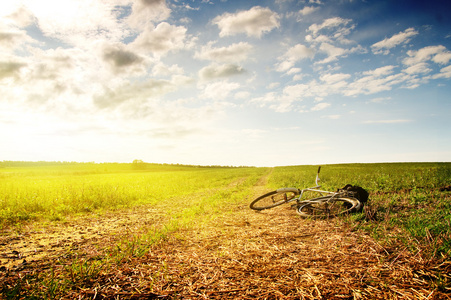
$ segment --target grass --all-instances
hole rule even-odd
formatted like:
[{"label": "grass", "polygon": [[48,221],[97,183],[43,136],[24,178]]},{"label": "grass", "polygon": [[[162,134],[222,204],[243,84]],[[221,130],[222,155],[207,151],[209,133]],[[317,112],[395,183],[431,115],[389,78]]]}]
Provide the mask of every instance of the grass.
[{"label": "grass", "polygon": [[[6,299],[50,299],[95,286],[100,277],[136,260],[145,259],[157,243],[163,247],[175,236],[184,241],[184,231],[192,229],[207,230],[219,219],[229,216],[233,219],[237,212],[247,210],[256,186],[261,178],[267,176],[265,191],[283,187],[305,188],[314,185],[317,166],[299,166],[268,168],[234,168],[144,164],[68,164],[14,165],[0,163],[0,223],[5,235],[16,227],[23,231],[26,226],[48,222],[57,224],[88,216],[100,218],[110,213],[145,208],[155,214],[155,218],[133,229],[124,231],[107,244],[97,246],[90,250],[93,254],[88,255],[79,249],[68,249],[60,261],[35,273],[27,273],[14,281],[7,281],[2,287],[2,293]],[[406,163],[402,164],[358,164],[324,165],[320,175],[323,188],[327,190],[335,190],[349,183],[361,186],[370,192],[370,199],[363,212],[334,220],[336,227],[372,237],[389,253],[394,252],[394,261],[406,250],[414,256],[439,264],[448,261],[451,255],[451,196],[449,191],[441,191],[440,187],[451,185],[451,163]],[[427,280],[439,290],[448,291],[450,283],[449,275],[439,271]],[[163,265],[149,280],[153,284],[160,280],[167,280],[168,272]],[[219,248],[218,253],[228,254]]]},{"label": "grass", "polygon": [[[440,191],[440,188],[451,184],[451,163],[387,163],[385,164],[356,164],[328,165],[324,166],[320,177],[324,190],[335,190],[349,183],[355,185],[362,186],[370,192],[370,198],[366,211],[352,216],[350,222],[379,239],[392,239],[396,241],[403,240],[412,251],[426,251],[430,257],[451,257],[451,201],[450,192]],[[314,186],[315,166],[276,167],[270,180],[270,187],[290,186],[301,187]],[[397,234],[393,235],[394,230]]]},{"label": "grass", "polygon": [[31,220],[62,220],[68,216],[80,214],[155,204],[172,199],[225,186],[241,177],[261,174],[265,170],[254,168],[202,168],[196,167],[144,164],[137,166],[133,164],[84,164],[78,165],[62,165],[37,167],[9,168],[0,169],[0,225],[4,226]]},{"label": "grass", "polygon": [[234,203],[249,194],[249,189],[267,170],[263,168],[235,168],[156,165],[101,165],[63,165],[36,167],[8,168],[0,169],[2,180],[0,184],[0,219],[4,229],[32,223],[58,222],[84,215],[101,215],[113,211],[150,207],[156,212],[164,215],[164,221],[121,233],[114,243],[100,247],[101,254],[94,257],[80,257],[75,253],[67,252],[61,264],[66,267],[56,273],[46,268],[34,276],[21,279],[8,286],[3,286],[3,293],[7,299],[20,299],[24,293],[31,299],[52,298],[91,283],[97,278],[102,270],[116,268],[125,262],[143,256],[155,244],[164,241],[167,236],[193,226],[211,221],[218,214],[229,213],[221,208],[225,204]]}]

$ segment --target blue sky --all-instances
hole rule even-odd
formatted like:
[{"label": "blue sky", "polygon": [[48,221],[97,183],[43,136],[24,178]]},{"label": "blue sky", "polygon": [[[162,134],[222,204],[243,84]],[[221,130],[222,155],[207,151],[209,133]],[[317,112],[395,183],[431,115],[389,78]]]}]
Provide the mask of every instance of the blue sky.
[{"label": "blue sky", "polygon": [[236,165],[271,166],[306,164],[426,161],[451,161],[451,100],[451,10],[447,1],[363,1],[289,0],[265,1],[59,0],[7,0],[0,3],[0,160],[127,162],[138,159],[148,162],[208,165]]}]

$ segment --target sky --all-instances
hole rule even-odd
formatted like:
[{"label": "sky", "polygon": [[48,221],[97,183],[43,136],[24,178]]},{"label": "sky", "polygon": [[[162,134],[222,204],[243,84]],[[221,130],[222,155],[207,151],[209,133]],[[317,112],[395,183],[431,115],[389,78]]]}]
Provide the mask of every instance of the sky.
[{"label": "sky", "polygon": [[392,0],[280,0],[270,1],[206,0],[200,1],[166,0],[2,0],[0,4],[0,160],[27,161],[130,162],[136,159],[151,163],[238,166],[278,166],[312,164],[393,162],[451,162],[451,2],[435,0],[424,1]]}]

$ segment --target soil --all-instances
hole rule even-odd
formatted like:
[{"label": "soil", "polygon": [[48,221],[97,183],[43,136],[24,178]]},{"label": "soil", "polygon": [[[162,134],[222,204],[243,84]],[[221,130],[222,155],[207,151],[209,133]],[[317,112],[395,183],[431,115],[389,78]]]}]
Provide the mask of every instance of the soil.
[{"label": "soil", "polygon": [[111,212],[101,215],[95,215],[80,217],[75,217],[62,222],[56,222],[44,224],[36,224],[26,225],[19,229],[11,228],[7,231],[1,233],[0,240],[0,266],[1,270],[10,270],[21,269],[23,266],[34,262],[54,260],[68,252],[77,250],[87,245],[92,246],[105,244],[121,238],[127,232],[134,233],[138,232],[142,227],[150,226],[164,222],[164,216],[159,214],[151,208],[142,208],[132,210]]},{"label": "soil", "polygon": [[[402,245],[382,245],[363,232],[338,219],[322,220],[305,220],[297,216],[294,210],[284,206],[260,212],[251,211],[247,205],[229,205],[218,218],[207,223],[192,224],[189,228],[172,233],[160,242],[155,244],[142,255],[125,259],[112,268],[102,270],[94,280],[88,279],[76,288],[67,292],[63,299],[398,299],[450,299],[447,289],[433,284],[433,279],[438,270],[436,265],[422,258],[421,253],[412,254]],[[3,232],[0,241],[1,264],[0,277],[9,280],[20,277],[22,273],[45,272],[65,262],[70,263],[71,256],[91,261],[108,253],[106,246],[137,234],[144,228],[164,222],[164,216],[158,214],[149,207],[113,213],[100,216],[78,217],[63,223],[24,227],[19,233]],[[265,177],[254,188],[254,196],[265,193]],[[451,273],[451,262],[444,260],[439,267],[441,273]]]}]

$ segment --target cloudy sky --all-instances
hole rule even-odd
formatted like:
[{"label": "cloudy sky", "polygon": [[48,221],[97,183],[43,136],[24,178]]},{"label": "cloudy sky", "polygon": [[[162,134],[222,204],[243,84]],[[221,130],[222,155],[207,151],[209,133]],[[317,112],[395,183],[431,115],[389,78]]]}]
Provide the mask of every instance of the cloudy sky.
[{"label": "cloudy sky", "polygon": [[355,162],[431,161],[451,161],[451,9],[446,1],[300,0],[257,1],[219,0],[188,1],[178,0],[8,0],[0,2],[0,160],[127,162],[140,159],[146,162],[210,165],[240,165],[269,166]]}]

